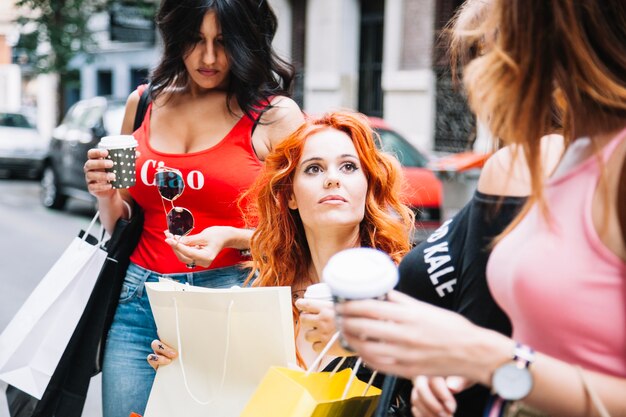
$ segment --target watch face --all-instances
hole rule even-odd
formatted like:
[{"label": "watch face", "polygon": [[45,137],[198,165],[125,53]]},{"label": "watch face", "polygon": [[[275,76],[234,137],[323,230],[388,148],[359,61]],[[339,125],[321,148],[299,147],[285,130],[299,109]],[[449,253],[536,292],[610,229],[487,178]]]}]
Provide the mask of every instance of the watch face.
[{"label": "watch face", "polygon": [[527,396],[532,388],[533,381],[529,370],[525,367],[521,368],[514,362],[510,362],[496,369],[493,376],[492,383],[495,392],[502,398],[506,400],[518,400]]}]

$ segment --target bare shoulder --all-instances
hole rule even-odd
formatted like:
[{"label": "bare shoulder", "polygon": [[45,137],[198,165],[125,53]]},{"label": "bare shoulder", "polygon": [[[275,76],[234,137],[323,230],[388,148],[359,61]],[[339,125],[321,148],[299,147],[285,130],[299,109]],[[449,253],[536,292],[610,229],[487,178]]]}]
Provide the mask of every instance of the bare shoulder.
[{"label": "bare shoulder", "polygon": [[298,104],[291,98],[283,96],[274,96],[270,102],[271,106],[261,117],[261,122],[271,128],[275,128],[278,130],[286,130],[293,131],[304,122],[304,116]]},{"label": "bare shoulder", "polygon": [[485,163],[481,172],[477,187],[479,191],[485,194],[501,196],[527,196],[530,192],[527,169],[525,167],[525,159],[521,149],[513,145],[509,145],[500,149],[491,156]]},{"label": "bare shoulder", "polygon": [[271,107],[266,111],[262,115],[253,136],[253,140],[257,154],[260,159],[264,159],[268,152],[284,139],[292,133],[304,123],[304,116],[300,108],[296,102],[290,98],[283,96],[275,96],[270,100]]},{"label": "bare shoulder", "polygon": [[[495,152],[486,162],[481,173],[478,184],[478,190],[483,193],[493,195],[516,196],[527,196],[531,193],[530,176],[522,148],[515,145],[508,145]],[[544,136],[541,142],[541,159],[544,177],[548,177],[554,170],[561,158],[564,148],[563,136],[557,134]]]},{"label": "bare shoulder", "polygon": [[135,90],[127,97],[125,108],[125,112],[122,124],[121,133],[126,134],[132,133],[133,129],[134,122],[135,116],[140,98],[140,96],[137,90]]}]

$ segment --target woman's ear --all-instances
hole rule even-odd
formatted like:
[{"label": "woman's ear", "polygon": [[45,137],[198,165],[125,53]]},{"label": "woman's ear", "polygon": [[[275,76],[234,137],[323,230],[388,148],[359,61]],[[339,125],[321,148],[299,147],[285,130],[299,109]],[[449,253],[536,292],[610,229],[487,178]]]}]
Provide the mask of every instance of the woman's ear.
[{"label": "woman's ear", "polygon": [[293,210],[297,210],[298,208],[297,203],[295,197],[293,193],[292,192],[289,196],[288,201],[288,207]]}]

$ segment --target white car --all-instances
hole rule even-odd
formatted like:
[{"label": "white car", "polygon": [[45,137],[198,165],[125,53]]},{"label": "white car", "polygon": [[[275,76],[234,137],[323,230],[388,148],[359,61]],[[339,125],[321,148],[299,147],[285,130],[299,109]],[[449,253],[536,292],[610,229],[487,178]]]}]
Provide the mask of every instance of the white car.
[{"label": "white car", "polygon": [[31,178],[39,178],[41,175],[48,148],[49,141],[42,138],[35,127],[33,127],[24,115],[19,113],[4,112],[0,112],[0,177],[19,176],[25,176]]}]

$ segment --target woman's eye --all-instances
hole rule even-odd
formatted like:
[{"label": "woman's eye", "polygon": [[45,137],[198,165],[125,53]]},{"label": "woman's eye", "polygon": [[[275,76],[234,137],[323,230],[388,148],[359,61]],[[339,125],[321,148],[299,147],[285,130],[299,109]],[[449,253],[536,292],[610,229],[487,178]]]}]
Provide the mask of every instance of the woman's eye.
[{"label": "woman's eye", "polygon": [[307,167],[306,167],[304,171],[304,173],[309,174],[316,174],[321,172],[321,168],[317,165],[311,165]]},{"label": "woman's eye", "polygon": [[343,170],[347,172],[353,172],[357,170],[358,170],[358,166],[354,163],[350,162],[346,163],[342,166],[342,168]]}]

